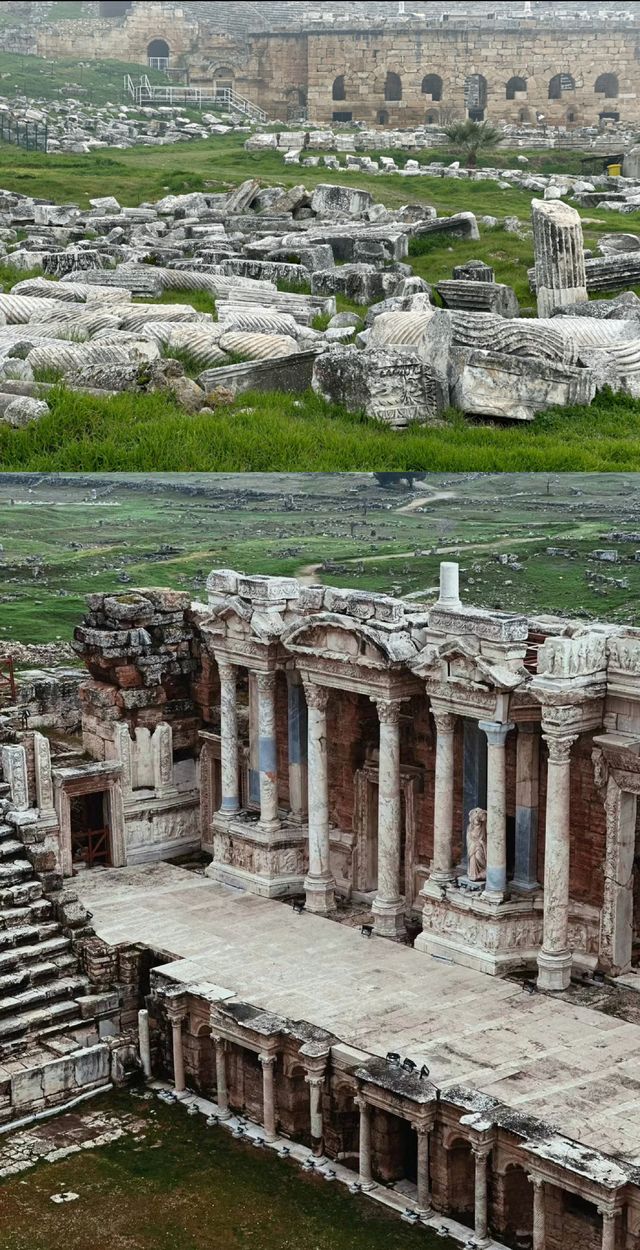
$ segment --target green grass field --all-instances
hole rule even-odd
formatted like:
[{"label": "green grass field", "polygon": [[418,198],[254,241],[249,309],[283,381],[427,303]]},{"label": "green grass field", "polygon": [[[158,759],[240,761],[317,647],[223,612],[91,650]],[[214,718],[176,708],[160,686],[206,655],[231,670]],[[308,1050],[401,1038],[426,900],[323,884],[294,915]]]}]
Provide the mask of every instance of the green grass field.
[{"label": "green grass field", "polygon": [[[459,559],[465,601],[506,610],[545,611],[635,623],[634,606],[640,596],[640,564],[632,536],[615,544],[602,537],[612,530],[640,532],[640,477],[633,475],[559,475],[431,476],[412,493],[381,489],[370,474],[264,474],[249,479],[240,475],[169,475],[149,480],[146,475],[55,477],[0,477],[0,530],[3,546],[0,569],[0,637],[25,642],[68,640],[83,615],[86,593],[149,585],[170,586],[202,598],[207,574],[213,567],[234,567],[247,572],[299,576],[315,581],[404,595],[425,593],[432,601],[441,559]],[[620,563],[608,566],[589,558],[595,549],[616,545]],[[518,571],[498,563],[499,553],[511,553],[522,566]],[[567,549],[566,556],[549,556],[548,546]],[[627,589],[614,583],[626,578]]]},{"label": "green grass field", "polygon": [[[525,426],[468,420],[449,412],[438,426],[397,432],[323,403],[314,396],[249,395],[210,416],[189,417],[164,397],[126,395],[104,402],[59,391],[53,396],[51,416],[24,431],[0,427],[0,470],[89,470],[264,471],[390,469],[426,469],[434,471],[607,471],[640,469],[640,402],[602,394],[590,408],[547,412]],[[83,204],[107,189],[128,206],[155,200],[166,193],[205,189],[222,190],[253,176],[264,185],[313,185],[326,180],[362,186],[391,208],[413,201],[435,206],[440,214],[472,209],[478,216],[518,216],[526,228],[520,235],[482,227],[480,241],[447,241],[445,236],[412,246],[410,259],[416,273],[433,283],[452,275],[453,266],[475,257],[493,265],[498,280],[514,287],[524,312],[534,311],[526,270],[533,265],[533,245],[526,229],[530,213],[530,194],[486,181],[468,183],[434,177],[404,178],[399,174],[382,177],[285,166],[280,153],[245,153],[243,135],[232,134],[179,147],[139,148],[80,156],[47,156],[0,147],[0,183],[11,190]],[[640,212],[626,215],[591,210],[583,213],[586,245],[594,250],[602,232],[640,231]],[[213,310],[211,299],[197,292],[192,298],[195,307]],[[548,162],[562,167],[565,155],[543,153]],[[0,279],[9,287],[15,276],[4,266]],[[186,303],[189,293],[177,292],[164,298]],[[565,160],[575,167],[580,155],[570,152]]]},{"label": "green grass field", "polygon": [[[124,1093],[100,1097],[84,1109],[126,1119],[127,1133],[111,1144],[81,1151],[60,1162],[40,1164],[35,1170],[0,1182],[0,1250],[103,1250],[107,1245],[115,1250],[297,1250],[423,1250],[454,1250],[454,1242],[424,1227],[412,1229],[364,1198],[353,1198],[342,1186],[305,1175],[297,1165],[281,1160],[270,1150],[259,1151],[235,1140],[223,1128],[207,1129],[203,1116],[188,1117],[183,1107],[168,1108],[159,1103],[133,1099]],[[78,1199],[63,1206],[51,1203],[51,1194],[77,1192]]]}]

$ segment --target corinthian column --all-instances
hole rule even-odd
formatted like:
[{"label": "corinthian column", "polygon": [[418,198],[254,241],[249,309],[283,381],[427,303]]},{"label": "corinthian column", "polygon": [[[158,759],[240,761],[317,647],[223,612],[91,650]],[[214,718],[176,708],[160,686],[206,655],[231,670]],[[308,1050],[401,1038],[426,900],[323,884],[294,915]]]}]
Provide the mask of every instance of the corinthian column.
[{"label": "corinthian column", "polygon": [[475,1237],[477,1245],[480,1247],[489,1246],[488,1229],[487,1173],[487,1162],[491,1147],[487,1145],[480,1145],[472,1147],[475,1158]]},{"label": "corinthian column", "polygon": [[570,985],[572,960],[568,937],[570,862],[570,758],[571,746],[576,740],[576,736],[562,736],[550,732],[543,734],[548,747],[544,890],[543,944],[538,956],[538,983],[542,989],[561,991]]},{"label": "corinthian column", "polygon": [[533,199],[532,207],[538,316],[542,318],[550,317],[554,308],[588,301],[582,222],[576,209],[560,201],[549,202]]},{"label": "corinthian column", "polygon": [[309,844],[309,870],[304,884],[307,910],[325,915],[335,911],[335,880],[330,869],[330,850],[327,727],[326,715],[329,691],[311,682],[305,682],[305,691],[308,713],[308,783],[309,801],[308,822]]},{"label": "corinthian column", "polygon": [[514,727],[512,723],[485,722],[481,721],[478,726],[487,736],[487,861],[485,895],[490,901],[501,902],[506,895],[507,877],[506,816],[506,773],[505,746],[508,733]]},{"label": "corinthian column", "polygon": [[454,877],[453,862],[454,761],[454,735],[456,716],[433,707],[433,715],[436,727],[435,791],[434,796],[434,831],[432,867],[429,880],[439,885],[449,883]]},{"label": "corinthian column", "polygon": [[177,1096],[182,1098],[186,1093],[186,1085],[183,1050],[182,1025],[186,1015],[186,1006],[181,1002],[167,1004],[167,1014],[172,1030],[172,1050],[174,1074],[174,1089]]},{"label": "corinthian column", "polygon": [[401,703],[396,701],[376,700],[380,726],[378,814],[378,889],[372,908],[375,932],[382,936],[397,938],[404,936],[405,931],[404,914],[404,900],[400,893],[401,837],[400,749],[399,727]]},{"label": "corinthian column", "polygon": [[275,1055],[260,1053],[259,1058],[263,1072],[263,1122],[266,1141],[274,1141],[277,1135],[276,1128],[275,1083],[274,1077],[277,1059]]},{"label": "corinthian column", "polygon": [[276,676],[273,672],[257,674],[258,703],[260,809],[260,827],[270,832],[277,830],[280,825],[278,814],[278,790],[275,693],[276,687]]},{"label": "corinthian column", "polygon": [[217,662],[220,681],[221,733],[221,776],[222,786],[221,815],[231,816],[239,812],[238,761],[237,683],[236,678],[236,668],[232,664]]},{"label": "corinthian column", "polygon": [[545,1230],[545,1183],[542,1178],[533,1175],[529,1177],[533,1187],[533,1250],[545,1250],[546,1235]]}]

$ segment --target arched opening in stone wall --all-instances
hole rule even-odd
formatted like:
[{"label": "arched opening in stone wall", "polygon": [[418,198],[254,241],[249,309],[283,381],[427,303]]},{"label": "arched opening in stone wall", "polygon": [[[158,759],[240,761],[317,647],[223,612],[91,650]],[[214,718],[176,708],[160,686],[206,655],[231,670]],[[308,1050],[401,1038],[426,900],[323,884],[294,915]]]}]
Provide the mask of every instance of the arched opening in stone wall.
[{"label": "arched opening in stone wall", "polygon": [[464,84],[464,101],[468,119],[475,121],[484,121],[488,95],[487,79],[481,74],[474,74],[466,77]]},{"label": "arched opening in stone wall", "polygon": [[533,1243],[533,1187],[524,1169],[518,1165],[512,1165],[506,1169],[503,1181],[504,1223],[501,1233],[509,1243],[530,1250]]},{"label": "arched opening in stone wall", "polygon": [[548,88],[548,98],[551,100],[557,100],[561,99],[563,94],[574,91],[575,89],[575,81],[571,74],[565,73],[560,73],[551,78]]},{"label": "arched opening in stone wall", "polygon": [[422,83],[422,93],[429,96],[433,103],[442,101],[443,85],[443,80],[438,74],[429,74],[424,77]]},{"label": "arched opening in stone wall", "polygon": [[346,94],[345,75],[340,75],[334,79],[332,90],[332,99],[335,101],[343,101],[347,98]]},{"label": "arched opening in stone wall", "polygon": [[154,39],[149,44],[147,50],[148,63],[150,68],[158,70],[164,70],[168,69],[170,60],[170,48],[165,39]]},{"label": "arched opening in stone wall", "polygon": [[397,102],[402,100],[402,82],[399,74],[389,70],[386,77],[384,92],[384,100],[391,102]]},{"label": "arched opening in stone wall", "polygon": [[234,90],[235,76],[235,72],[231,67],[225,66],[220,66],[215,69],[213,73],[213,84],[214,94],[223,100],[228,97],[227,93]]},{"label": "arched opening in stone wall", "polygon": [[474,1228],[475,1218],[475,1161],[469,1141],[459,1139],[450,1143],[447,1153],[448,1183],[447,1187],[452,1215],[467,1227]]},{"label": "arched opening in stone wall", "polygon": [[609,99],[617,98],[619,94],[619,82],[616,74],[608,72],[600,75],[596,80],[594,90],[596,94],[600,94]]},{"label": "arched opening in stone wall", "polygon": [[515,100],[527,94],[527,80],[522,77],[514,76],[506,83],[506,100]]},{"label": "arched opening in stone wall", "polygon": [[389,113],[385,110],[380,110],[378,114],[377,120],[379,125],[385,126],[389,124]]}]

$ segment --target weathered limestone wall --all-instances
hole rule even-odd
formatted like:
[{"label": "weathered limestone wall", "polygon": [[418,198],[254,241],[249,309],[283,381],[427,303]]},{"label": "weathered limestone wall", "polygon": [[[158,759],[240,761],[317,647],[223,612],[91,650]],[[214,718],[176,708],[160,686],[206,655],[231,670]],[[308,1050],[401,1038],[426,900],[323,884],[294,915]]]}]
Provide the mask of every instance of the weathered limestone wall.
[{"label": "weathered limestone wall", "polygon": [[69,56],[92,59],[115,59],[140,63],[144,67],[148,63],[147,48],[151,40],[162,39],[168,42],[173,62],[186,54],[194,55],[198,47],[198,23],[174,5],[161,3],[137,4],[125,17],[87,21],[71,20],[42,27],[37,34],[37,55],[49,58]]}]

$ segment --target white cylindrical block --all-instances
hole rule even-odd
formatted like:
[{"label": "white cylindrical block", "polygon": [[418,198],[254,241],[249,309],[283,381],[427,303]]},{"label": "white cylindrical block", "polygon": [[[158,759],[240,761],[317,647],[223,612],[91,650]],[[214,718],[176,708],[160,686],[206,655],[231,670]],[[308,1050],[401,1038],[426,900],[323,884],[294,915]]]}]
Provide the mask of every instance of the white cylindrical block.
[{"label": "white cylindrical block", "polygon": [[460,607],[459,588],[459,564],[455,562],[440,562],[440,589],[439,598],[436,606],[444,608],[455,608]]},{"label": "white cylindrical block", "polygon": [[144,1075],[147,1080],[152,1076],[151,1064],[150,1032],[149,1021],[149,1012],[145,1009],[141,1009],[138,1013],[138,1022],[139,1050],[141,1063]]}]

